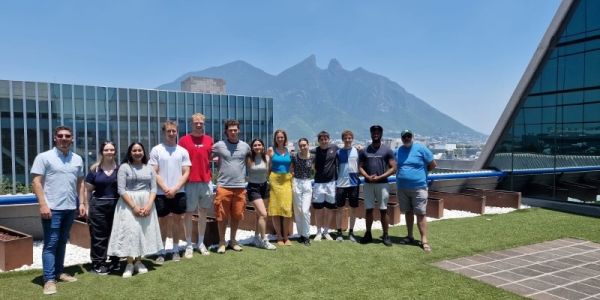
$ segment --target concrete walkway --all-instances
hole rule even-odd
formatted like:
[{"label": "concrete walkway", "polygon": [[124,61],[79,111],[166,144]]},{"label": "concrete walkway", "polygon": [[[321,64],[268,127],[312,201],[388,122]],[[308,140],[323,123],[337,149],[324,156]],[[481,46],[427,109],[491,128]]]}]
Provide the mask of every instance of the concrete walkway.
[{"label": "concrete walkway", "polygon": [[479,254],[473,256],[443,261],[433,264],[441,268],[464,275],[523,296],[535,299],[600,299],[600,244],[572,238],[566,238],[557,240],[505,250]]}]

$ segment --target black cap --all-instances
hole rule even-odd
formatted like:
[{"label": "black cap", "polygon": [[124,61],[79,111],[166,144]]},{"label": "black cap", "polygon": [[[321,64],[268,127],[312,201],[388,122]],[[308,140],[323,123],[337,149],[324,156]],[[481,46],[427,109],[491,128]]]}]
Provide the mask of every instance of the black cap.
[{"label": "black cap", "polygon": [[383,130],[382,126],[378,125],[372,125],[370,128],[370,132],[377,131],[383,132]]}]

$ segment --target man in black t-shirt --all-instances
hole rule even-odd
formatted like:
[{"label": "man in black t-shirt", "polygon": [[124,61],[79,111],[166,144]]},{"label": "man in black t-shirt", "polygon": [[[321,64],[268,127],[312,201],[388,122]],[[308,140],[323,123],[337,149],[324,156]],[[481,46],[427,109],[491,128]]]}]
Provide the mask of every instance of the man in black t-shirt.
[{"label": "man in black t-shirt", "polygon": [[[317,230],[314,240],[319,242],[323,237],[327,240],[334,240],[328,232],[331,221],[331,217],[336,215],[331,211],[337,208],[335,201],[335,182],[337,178],[337,153],[338,147],[329,143],[330,139],[329,134],[325,131],[321,131],[318,135],[318,140],[319,146],[311,151],[315,156],[315,172],[313,194],[313,201],[312,205],[315,210],[315,215]],[[324,212],[323,208],[328,208]]]},{"label": "man in black t-shirt", "polygon": [[396,173],[396,163],[393,152],[388,146],[381,143],[383,128],[377,124],[370,127],[372,143],[365,149],[359,153],[359,171],[366,181],[363,187],[366,225],[366,230],[365,234],[361,240],[362,244],[372,242],[371,228],[373,221],[373,209],[376,203],[380,211],[383,233],[383,243],[387,246],[393,246],[388,235],[388,226],[387,205],[389,198],[389,190],[387,178]]}]

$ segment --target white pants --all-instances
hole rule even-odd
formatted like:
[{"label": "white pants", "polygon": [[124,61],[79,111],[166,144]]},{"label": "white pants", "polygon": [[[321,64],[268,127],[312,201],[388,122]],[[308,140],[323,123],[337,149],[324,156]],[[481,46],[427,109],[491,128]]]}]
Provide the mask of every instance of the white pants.
[{"label": "white pants", "polygon": [[293,204],[294,216],[297,228],[298,234],[305,237],[309,238],[310,224],[310,219],[311,217],[310,210],[312,195],[312,188],[310,179],[301,179],[293,178]]}]

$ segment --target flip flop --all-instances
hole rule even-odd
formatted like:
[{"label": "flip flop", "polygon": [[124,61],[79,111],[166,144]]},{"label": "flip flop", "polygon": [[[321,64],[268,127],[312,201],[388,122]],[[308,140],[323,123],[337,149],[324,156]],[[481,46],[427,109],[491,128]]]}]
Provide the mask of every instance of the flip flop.
[{"label": "flip flop", "polygon": [[399,244],[406,245],[410,245],[415,243],[415,239],[413,237],[405,236],[400,239]]}]

